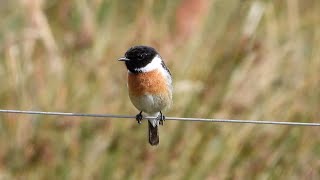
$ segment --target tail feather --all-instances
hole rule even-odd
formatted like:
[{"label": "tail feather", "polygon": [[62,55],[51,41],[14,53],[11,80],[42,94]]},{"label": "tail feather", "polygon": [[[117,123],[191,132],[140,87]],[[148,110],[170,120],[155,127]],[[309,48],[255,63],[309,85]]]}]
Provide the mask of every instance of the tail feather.
[{"label": "tail feather", "polygon": [[149,120],[148,123],[148,128],[149,134],[148,132],[149,136],[149,142],[152,146],[160,144],[159,143],[159,137],[158,130],[158,126],[153,126],[151,122]]}]

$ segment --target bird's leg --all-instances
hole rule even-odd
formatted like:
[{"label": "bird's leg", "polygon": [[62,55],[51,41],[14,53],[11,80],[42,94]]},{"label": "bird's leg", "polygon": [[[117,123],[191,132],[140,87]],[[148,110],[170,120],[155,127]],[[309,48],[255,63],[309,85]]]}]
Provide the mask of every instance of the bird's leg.
[{"label": "bird's leg", "polygon": [[142,120],[143,120],[142,111],[140,111],[140,113],[136,115],[136,120],[140,125]]},{"label": "bird's leg", "polygon": [[157,118],[158,121],[159,119],[159,124],[162,125],[163,125],[164,120],[165,122],[165,117],[160,110],[160,113]]}]

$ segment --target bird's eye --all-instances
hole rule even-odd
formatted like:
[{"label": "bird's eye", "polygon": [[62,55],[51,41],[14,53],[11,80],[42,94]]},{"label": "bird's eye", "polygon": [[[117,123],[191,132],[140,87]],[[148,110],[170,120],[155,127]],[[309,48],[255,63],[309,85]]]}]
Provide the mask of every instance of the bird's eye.
[{"label": "bird's eye", "polygon": [[139,59],[141,59],[141,60],[145,58],[143,57],[145,57],[143,53],[138,55]]}]

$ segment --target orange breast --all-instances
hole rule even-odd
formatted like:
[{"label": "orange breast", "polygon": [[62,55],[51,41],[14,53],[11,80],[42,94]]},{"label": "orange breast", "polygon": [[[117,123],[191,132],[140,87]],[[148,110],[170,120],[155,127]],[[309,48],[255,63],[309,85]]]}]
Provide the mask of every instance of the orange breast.
[{"label": "orange breast", "polygon": [[160,71],[156,70],[153,71],[144,73],[140,73],[136,74],[130,73],[128,75],[128,80],[129,92],[130,94],[135,96],[139,96],[147,94],[160,94],[167,93],[167,84],[165,78],[161,73]]}]

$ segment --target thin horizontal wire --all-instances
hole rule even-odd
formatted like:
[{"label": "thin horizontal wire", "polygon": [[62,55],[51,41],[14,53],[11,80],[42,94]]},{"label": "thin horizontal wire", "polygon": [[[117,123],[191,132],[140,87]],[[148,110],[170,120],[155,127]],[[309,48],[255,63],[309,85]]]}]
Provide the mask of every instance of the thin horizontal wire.
[{"label": "thin horizontal wire", "polygon": [[96,114],[80,113],[62,112],[52,112],[36,111],[18,110],[6,110],[0,109],[0,113],[5,113],[22,114],[31,114],[42,115],[59,116],[66,116],[83,117],[89,117],[106,118],[134,118],[137,116],[124,115],[120,115],[102,114]]},{"label": "thin horizontal wire", "polygon": [[[170,117],[166,117],[165,120],[189,121],[213,122],[220,123],[238,123],[257,124],[261,124],[278,125],[299,126],[320,126],[320,123],[295,122],[275,121],[267,121],[249,120],[245,120],[223,119],[218,119],[196,118],[192,118]],[[67,116],[82,117],[86,117],[107,118],[126,118],[135,119],[136,117],[137,116],[128,115],[124,115],[102,114],[95,114],[81,113],[59,112],[51,112],[37,111],[15,110],[8,110],[0,109],[0,113],[4,113],[25,114],[41,115],[62,116]],[[157,117],[144,117],[144,119],[154,119]]]}]

